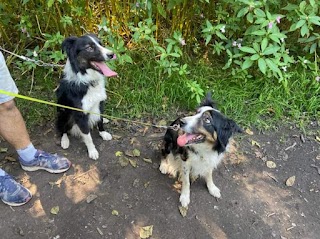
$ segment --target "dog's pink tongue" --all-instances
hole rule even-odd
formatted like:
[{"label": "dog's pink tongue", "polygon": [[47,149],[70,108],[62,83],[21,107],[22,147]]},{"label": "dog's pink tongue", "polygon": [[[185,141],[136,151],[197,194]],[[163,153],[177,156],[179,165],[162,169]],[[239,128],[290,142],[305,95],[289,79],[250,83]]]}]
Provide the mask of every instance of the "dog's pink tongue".
[{"label": "dog's pink tongue", "polygon": [[100,67],[99,68],[105,76],[109,77],[113,77],[117,76],[117,73],[113,71],[103,62],[94,62],[96,66]]},{"label": "dog's pink tongue", "polygon": [[185,146],[192,137],[193,137],[192,134],[188,134],[186,133],[184,134],[179,136],[177,140],[177,144],[181,147]]}]

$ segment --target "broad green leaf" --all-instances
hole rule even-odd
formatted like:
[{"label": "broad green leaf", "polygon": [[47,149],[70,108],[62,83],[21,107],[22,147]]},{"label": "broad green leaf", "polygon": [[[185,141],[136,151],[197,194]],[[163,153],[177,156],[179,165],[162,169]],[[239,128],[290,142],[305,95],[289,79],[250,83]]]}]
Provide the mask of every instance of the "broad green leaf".
[{"label": "broad green leaf", "polygon": [[247,18],[248,22],[253,23],[253,16],[252,12],[250,12],[247,14]]},{"label": "broad green leaf", "polygon": [[255,42],[252,44],[255,51],[258,52],[260,51],[260,45],[256,42]]},{"label": "broad green leaf", "polygon": [[244,52],[249,53],[255,54],[256,52],[253,48],[244,46],[245,47],[241,47],[240,50]]},{"label": "broad green leaf", "polygon": [[206,46],[210,41],[212,39],[212,35],[207,35],[206,40],[206,44],[205,42]]},{"label": "broad green leaf", "polygon": [[292,11],[298,8],[298,5],[293,4],[289,3],[286,7],[282,8],[283,10]]},{"label": "broad green leaf", "polygon": [[169,55],[174,57],[179,58],[181,56],[177,53],[170,53]]},{"label": "broad green leaf", "polygon": [[311,6],[314,7],[315,7],[315,0],[309,0]]},{"label": "broad green leaf", "polygon": [[258,61],[258,66],[260,70],[264,75],[266,72],[267,67],[266,62],[263,58],[260,58]]},{"label": "broad green leaf", "polygon": [[268,39],[266,37],[262,40],[261,45],[261,51],[263,52],[266,48],[268,44]]},{"label": "broad green leaf", "polygon": [[244,70],[252,66],[253,62],[250,58],[247,58],[242,65],[241,69],[242,67],[242,70]]},{"label": "broad green leaf", "polygon": [[257,60],[261,57],[260,56],[259,54],[255,54],[253,55],[249,58],[253,61]]},{"label": "broad green leaf", "polygon": [[255,35],[260,36],[266,35],[266,31],[264,30],[259,30],[252,32],[251,35]]},{"label": "broad green leaf", "polygon": [[313,43],[310,48],[310,51],[309,51],[311,54],[315,52],[317,48],[317,43]]},{"label": "broad green leaf", "polygon": [[255,15],[259,17],[259,18],[264,17],[267,15],[263,12],[265,11],[260,10],[262,9],[256,8],[254,11]]},{"label": "broad green leaf", "polygon": [[274,72],[275,72],[279,73],[279,71],[281,75],[281,72],[277,65],[271,60],[270,59],[266,59],[267,66]]},{"label": "broad green leaf", "polygon": [[269,45],[262,54],[265,55],[275,54],[280,48],[279,46],[271,45]]},{"label": "broad green leaf", "polygon": [[219,31],[217,31],[216,34],[219,38],[223,40],[227,40],[227,38]]},{"label": "broad green leaf", "polygon": [[300,32],[302,37],[309,34],[309,30],[307,24],[304,24],[306,25],[302,25],[304,26],[302,27]]},{"label": "broad green leaf", "polygon": [[238,18],[242,17],[248,13],[249,9],[249,7],[245,7],[243,8],[238,12],[237,16]]},{"label": "broad green leaf", "polygon": [[281,44],[280,41],[280,39],[275,35],[271,34],[270,33],[269,38],[275,42],[278,42],[276,43]]},{"label": "broad green leaf", "polygon": [[306,20],[302,19],[298,21],[295,27],[295,29],[297,29],[303,26],[306,22]]},{"label": "broad green leaf", "polygon": [[310,16],[309,19],[309,21],[316,25],[320,26],[320,17],[318,16]]}]

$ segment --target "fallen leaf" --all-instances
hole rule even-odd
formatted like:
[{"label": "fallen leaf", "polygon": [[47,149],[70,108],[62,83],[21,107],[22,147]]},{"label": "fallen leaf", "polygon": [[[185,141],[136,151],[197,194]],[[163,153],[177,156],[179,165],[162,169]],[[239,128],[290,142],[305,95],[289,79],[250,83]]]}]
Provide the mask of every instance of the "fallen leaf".
[{"label": "fallen leaf", "polygon": [[184,217],[186,217],[188,209],[188,207],[179,206],[179,210],[181,215]]},{"label": "fallen leaf", "polygon": [[52,207],[50,211],[51,214],[57,215],[59,212],[59,206],[54,206],[56,207]]},{"label": "fallen leaf", "polygon": [[137,161],[132,159],[129,159],[129,161],[132,166],[132,167],[136,168],[137,166]]},{"label": "fallen leaf", "polygon": [[7,157],[6,155],[5,160],[12,162],[16,162],[17,161],[14,157],[8,156]]},{"label": "fallen leaf", "polygon": [[253,140],[251,140],[251,144],[252,146],[256,146],[260,148],[261,147],[259,143],[257,141]]},{"label": "fallen leaf", "polygon": [[140,151],[137,149],[133,149],[133,151],[132,152],[135,157],[139,157],[140,155]]},{"label": "fallen leaf", "polygon": [[131,152],[133,151],[127,150],[125,151],[125,155],[130,157],[134,157],[133,153]]},{"label": "fallen leaf", "polygon": [[144,182],[144,187],[147,188],[150,184],[150,182],[146,182],[145,184]]},{"label": "fallen leaf", "polygon": [[116,210],[112,210],[112,215],[117,216],[119,215],[119,212]]},{"label": "fallen leaf", "polygon": [[8,148],[0,148],[0,153],[6,153],[8,150]]},{"label": "fallen leaf", "polygon": [[267,161],[266,163],[267,167],[272,169],[275,168],[276,168],[276,163],[275,163],[272,161]]},{"label": "fallen leaf", "polygon": [[152,160],[148,158],[143,158],[143,162],[144,161],[148,163],[152,163]]},{"label": "fallen leaf", "polygon": [[252,131],[248,128],[244,131],[249,135],[253,135],[254,134],[253,131]]},{"label": "fallen leaf", "polygon": [[153,225],[148,226],[142,227],[140,229],[140,233],[139,231],[140,238],[145,239],[151,237],[153,232]]},{"label": "fallen leaf", "polygon": [[293,176],[289,177],[286,181],[286,185],[290,187],[293,186],[293,185],[295,181],[295,176]]},{"label": "fallen leaf", "polygon": [[129,163],[129,159],[125,157],[123,157],[123,156],[119,158],[119,162],[122,167],[126,167]]},{"label": "fallen leaf", "polygon": [[115,154],[115,156],[120,157],[124,154],[120,151],[117,151]]},{"label": "fallen leaf", "polygon": [[318,136],[315,137],[318,142],[320,142],[320,137]]},{"label": "fallen leaf", "polygon": [[94,194],[90,194],[86,199],[86,202],[89,203],[90,203],[98,197],[98,196]]}]

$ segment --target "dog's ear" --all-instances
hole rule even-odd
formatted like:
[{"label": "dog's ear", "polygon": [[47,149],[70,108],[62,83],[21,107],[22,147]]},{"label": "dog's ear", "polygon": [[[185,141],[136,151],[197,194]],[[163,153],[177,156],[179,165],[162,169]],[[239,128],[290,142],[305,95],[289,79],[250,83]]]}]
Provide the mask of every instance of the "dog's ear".
[{"label": "dog's ear", "polygon": [[236,132],[242,133],[243,131],[233,120],[229,119],[225,119],[223,123],[215,130],[217,130],[218,142],[217,149],[219,153],[224,152],[229,141],[229,140],[233,133],[238,133]]},{"label": "dog's ear", "polygon": [[209,106],[213,108],[216,108],[216,104],[215,103],[212,99],[212,94],[211,92],[207,92],[206,97],[202,102],[200,105],[200,107],[205,106]]},{"label": "dog's ear", "polygon": [[70,54],[70,50],[72,47],[72,46],[77,39],[77,37],[73,36],[66,38],[62,43],[62,52],[66,52],[69,57]]}]

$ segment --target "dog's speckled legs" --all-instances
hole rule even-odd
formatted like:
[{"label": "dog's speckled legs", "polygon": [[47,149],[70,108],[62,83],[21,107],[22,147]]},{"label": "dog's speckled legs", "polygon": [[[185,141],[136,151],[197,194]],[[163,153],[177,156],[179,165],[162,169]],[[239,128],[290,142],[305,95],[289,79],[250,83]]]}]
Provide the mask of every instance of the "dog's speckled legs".
[{"label": "dog's speckled legs", "polygon": [[182,164],[182,169],[181,176],[182,186],[180,198],[181,205],[184,207],[187,207],[190,202],[190,168],[187,163],[183,161]]}]

